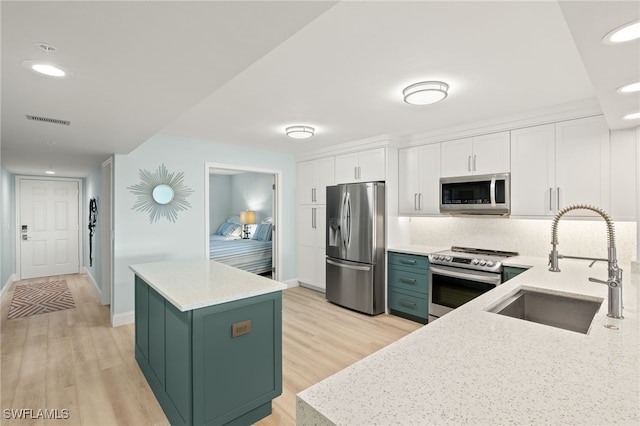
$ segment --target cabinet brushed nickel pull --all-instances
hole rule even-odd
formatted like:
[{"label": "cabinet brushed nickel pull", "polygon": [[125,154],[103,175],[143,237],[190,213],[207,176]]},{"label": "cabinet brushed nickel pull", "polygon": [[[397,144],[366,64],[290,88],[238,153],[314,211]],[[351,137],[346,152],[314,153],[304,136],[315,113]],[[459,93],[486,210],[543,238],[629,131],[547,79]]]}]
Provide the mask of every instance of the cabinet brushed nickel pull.
[{"label": "cabinet brushed nickel pull", "polygon": [[410,265],[416,264],[416,261],[414,260],[410,260],[400,259],[400,263],[407,264],[412,264]]},{"label": "cabinet brushed nickel pull", "polygon": [[416,303],[411,302],[403,300],[399,300],[400,305],[407,307],[414,308],[416,307]]},{"label": "cabinet brushed nickel pull", "polygon": [[312,228],[316,229],[316,208],[312,208]]},{"label": "cabinet brushed nickel pull", "polygon": [[558,187],[556,188],[557,194],[557,207],[556,205],[557,210],[560,210],[560,188]]},{"label": "cabinet brushed nickel pull", "polygon": [[418,194],[416,193],[414,193],[414,210],[418,210],[417,198]]},{"label": "cabinet brushed nickel pull", "polygon": [[413,279],[402,277],[401,276],[399,280],[402,282],[410,284],[416,284],[416,279]]},{"label": "cabinet brushed nickel pull", "polygon": [[552,205],[552,194],[553,190],[550,186],[549,191],[549,211],[551,211],[553,210]]},{"label": "cabinet brushed nickel pull", "polygon": [[468,171],[470,172],[472,171],[471,166],[471,155],[469,155],[468,158]]}]

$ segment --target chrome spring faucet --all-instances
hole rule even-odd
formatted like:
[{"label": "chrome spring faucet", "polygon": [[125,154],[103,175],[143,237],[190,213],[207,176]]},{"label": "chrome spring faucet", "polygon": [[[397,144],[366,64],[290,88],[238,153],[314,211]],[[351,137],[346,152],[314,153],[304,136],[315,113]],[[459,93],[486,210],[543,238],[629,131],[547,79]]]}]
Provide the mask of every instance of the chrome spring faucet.
[{"label": "chrome spring faucet", "polygon": [[593,211],[598,214],[605,220],[607,228],[608,256],[607,260],[608,264],[608,276],[607,281],[589,277],[589,281],[604,284],[608,286],[608,316],[614,318],[623,319],[622,313],[623,309],[622,302],[622,269],[618,267],[615,243],[615,235],[613,223],[607,214],[601,209],[593,206],[585,205],[573,205],[560,210],[556,215],[552,224],[552,250],[549,255],[549,270],[553,272],[560,272],[558,264],[558,259],[563,258],[568,258],[587,259],[596,261],[601,259],[561,255],[557,252],[558,238],[558,224],[561,217],[569,211],[581,209]]}]

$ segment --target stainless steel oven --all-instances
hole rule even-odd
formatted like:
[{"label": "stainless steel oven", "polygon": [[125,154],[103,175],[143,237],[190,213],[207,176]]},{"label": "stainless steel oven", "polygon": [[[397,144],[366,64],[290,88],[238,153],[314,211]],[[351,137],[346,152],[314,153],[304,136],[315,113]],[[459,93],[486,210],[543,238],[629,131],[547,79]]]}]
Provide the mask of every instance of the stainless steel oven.
[{"label": "stainless steel oven", "polygon": [[433,320],[446,314],[475,298],[493,289],[502,283],[502,260],[506,257],[517,255],[517,253],[492,250],[456,247],[450,250],[429,255],[430,264],[429,269],[429,321]]}]

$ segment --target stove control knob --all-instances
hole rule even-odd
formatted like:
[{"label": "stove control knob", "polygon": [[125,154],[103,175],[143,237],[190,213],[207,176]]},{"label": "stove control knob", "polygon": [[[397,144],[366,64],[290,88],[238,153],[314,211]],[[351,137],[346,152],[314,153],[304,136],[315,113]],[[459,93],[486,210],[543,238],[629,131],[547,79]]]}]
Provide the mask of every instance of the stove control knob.
[{"label": "stove control knob", "polygon": [[494,266],[494,262],[492,261],[487,261],[486,264],[487,267],[492,267]]},{"label": "stove control knob", "polygon": [[447,256],[446,255],[445,260],[449,262],[452,261],[452,257],[451,256]]},{"label": "stove control knob", "polygon": [[480,260],[479,264],[481,265],[479,266],[485,266],[486,262],[485,260]]},{"label": "stove control knob", "polygon": [[480,261],[477,259],[473,259],[472,262],[473,265],[478,265]]}]

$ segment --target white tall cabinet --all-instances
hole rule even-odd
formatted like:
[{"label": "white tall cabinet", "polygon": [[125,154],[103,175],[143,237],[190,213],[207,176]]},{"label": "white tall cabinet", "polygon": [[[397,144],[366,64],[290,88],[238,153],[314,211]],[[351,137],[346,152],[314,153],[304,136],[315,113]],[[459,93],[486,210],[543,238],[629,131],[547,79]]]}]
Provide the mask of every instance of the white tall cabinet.
[{"label": "white tall cabinet", "polygon": [[334,184],[334,156],[316,160],[300,162],[297,168],[297,212],[298,282],[308,285],[319,290],[324,290],[326,286],[325,259],[326,251],[325,247],[326,213],[326,187]]},{"label": "white tall cabinet", "polygon": [[603,116],[597,116],[514,130],[511,133],[511,175],[512,215],[533,216],[545,216],[554,215],[561,209],[574,204],[588,204],[609,210],[609,130]]},{"label": "white tall cabinet", "polygon": [[400,214],[413,215],[427,215],[439,213],[439,195],[440,157],[441,143],[399,149],[399,178],[398,182],[399,188],[398,210]]}]

